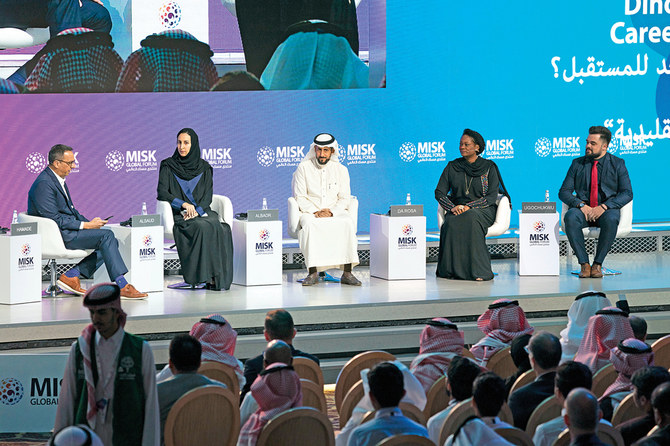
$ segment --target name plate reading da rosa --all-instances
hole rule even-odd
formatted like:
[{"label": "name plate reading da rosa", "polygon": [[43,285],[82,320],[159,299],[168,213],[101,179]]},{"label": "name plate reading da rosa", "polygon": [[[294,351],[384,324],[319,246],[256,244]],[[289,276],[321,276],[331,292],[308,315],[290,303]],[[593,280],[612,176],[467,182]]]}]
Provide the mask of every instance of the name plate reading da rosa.
[{"label": "name plate reading da rosa", "polygon": [[247,218],[249,222],[260,221],[274,221],[279,220],[278,215],[278,209],[269,209],[265,210],[247,210]]},{"label": "name plate reading da rosa", "polygon": [[37,222],[30,223],[15,223],[11,224],[11,231],[10,236],[17,236],[37,234]]},{"label": "name plate reading da rosa", "polygon": [[149,215],[136,215],[132,217],[132,227],[140,227],[161,226],[161,221],[159,214],[151,214]]},{"label": "name plate reading da rosa", "polygon": [[390,208],[390,216],[394,217],[423,216],[423,205],[391,205]]},{"label": "name plate reading da rosa", "polygon": [[522,213],[556,213],[556,202],[522,202]]}]

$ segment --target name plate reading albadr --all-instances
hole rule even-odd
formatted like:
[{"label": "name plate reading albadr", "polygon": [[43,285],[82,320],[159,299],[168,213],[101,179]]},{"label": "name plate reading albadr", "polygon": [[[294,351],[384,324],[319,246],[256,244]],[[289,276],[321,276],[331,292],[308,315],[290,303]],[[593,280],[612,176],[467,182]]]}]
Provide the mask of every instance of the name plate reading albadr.
[{"label": "name plate reading albadr", "polygon": [[279,220],[278,215],[278,209],[268,209],[264,210],[247,210],[247,218],[249,222],[258,221],[274,221]]},{"label": "name plate reading albadr", "polygon": [[162,225],[161,224],[160,214],[151,214],[149,215],[136,215],[132,217],[132,227],[141,227],[158,226]]},{"label": "name plate reading albadr", "polygon": [[390,208],[390,217],[396,217],[419,216],[423,216],[423,205],[391,205]]},{"label": "name plate reading albadr", "polygon": [[10,235],[15,236],[28,235],[37,234],[37,222],[33,222],[31,223],[15,223],[11,224],[11,231]]},{"label": "name plate reading albadr", "polygon": [[556,213],[556,202],[522,202],[522,213]]}]

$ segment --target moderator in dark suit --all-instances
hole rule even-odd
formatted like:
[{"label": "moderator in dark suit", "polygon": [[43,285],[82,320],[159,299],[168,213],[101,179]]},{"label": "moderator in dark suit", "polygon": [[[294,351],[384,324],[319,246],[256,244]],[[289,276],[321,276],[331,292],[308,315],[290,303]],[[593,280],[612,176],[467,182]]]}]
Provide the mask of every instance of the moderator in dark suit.
[{"label": "moderator in dark suit", "polygon": [[530,416],[537,406],[545,399],[554,395],[555,377],[557,372],[547,372],[536,378],[536,380],[520,388],[512,393],[509,398],[509,406],[512,412],[514,421],[514,426],[525,431]]},{"label": "moderator in dark suit", "polygon": [[95,271],[104,262],[111,280],[116,280],[119,276],[123,276],[128,271],[120,255],[118,248],[118,243],[112,232],[106,229],[81,229],[81,223],[90,221],[79,213],[72,202],[67,184],[63,190],[52,168],[48,167],[40,173],[30,188],[28,198],[28,214],[51,219],[56,222],[60,230],[66,249],[94,249],[95,251],[80,262],[77,266],[82,276],[86,278],[92,278]]},{"label": "moderator in dark suit", "polygon": [[[590,223],[601,228],[594,263],[602,264],[615,239],[619,221],[620,209],[633,199],[632,186],[624,160],[606,152],[597,165],[598,175],[598,204],[606,206],[607,210],[595,222]],[[589,204],[593,158],[584,156],[573,160],[559,191],[559,199],[570,207],[564,218],[565,232],[580,264],[589,263],[588,255],[586,251],[582,229],[590,225],[579,207],[582,203]]]}]

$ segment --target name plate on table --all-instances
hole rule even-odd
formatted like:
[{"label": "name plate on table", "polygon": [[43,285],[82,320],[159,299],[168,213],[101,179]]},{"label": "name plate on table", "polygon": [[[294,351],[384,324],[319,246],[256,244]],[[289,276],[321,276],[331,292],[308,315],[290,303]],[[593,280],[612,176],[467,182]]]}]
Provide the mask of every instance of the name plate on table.
[{"label": "name plate on table", "polygon": [[268,209],[264,210],[247,210],[247,219],[249,222],[260,221],[275,221],[279,220],[278,215],[278,209]]},{"label": "name plate on table", "polygon": [[423,205],[391,205],[390,208],[390,217],[396,217],[419,216],[423,216]]},{"label": "name plate on table", "polygon": [[132,216],[132,227],[140,227],[161,226],[161,221],[159,214],[151,214],[149,215],[138,215]]},{"label": "name plate on table", "polygon": [[15,236],[28,235],[37,234],[37,222],[30,223],[15,223],[11,224],[11,236]]},{"label": "name plate on table", "polygon": [[556,202],[522,202],[522,213],[556,213]]}]

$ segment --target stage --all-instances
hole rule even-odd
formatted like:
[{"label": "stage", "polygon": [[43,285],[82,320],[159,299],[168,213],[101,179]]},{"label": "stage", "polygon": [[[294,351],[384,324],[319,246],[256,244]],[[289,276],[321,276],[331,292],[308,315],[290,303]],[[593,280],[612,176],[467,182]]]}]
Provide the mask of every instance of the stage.
[{"label": "stage", "polygon": [[[362,287],[343,286],[338,283],[323,283],[306,288],[296,281],[306,274],[305,270],[284,270],[282,285],[246,287],[233,285],[229,291],[185,290],[168,289],[167,285],[181,281],[181,276],[165,276],[165,291],[150,294],[146,300],[121,302],[128,315],[127,331],[142,335],[152,344],[158,365],[167,361],[167,346],[174,333],[187,332],[198,319],[212,313],[223,314],[239,333],[236,357],[243,359],[256,355],[263,347],[262,326],[266,310],[283,307],[291,312],[299,332],[295,342],[297,348],[314,353],[323,358],[327,380],[332,382],[343,362],[358,352],[371,349],[385,349],[407,359],[418,353],[419,335],[425,321],[436,316],[447,316],[464,331],[466,344],[472,344],[482,336],[476,326],[476,319],[493,300],[500,298],[518,299],[533,326],[557,333],[566,325],[566,313],[576,294],[591,289],[605,291],[613,304],[620,299],[627,299],[633,312],[648,320],[650,338],[655,339],[668,333],[670,309],[670,252],[609,254],[605,266],[624,272],[620,275],[594,279],[580,279],[568,272],[576,267],[576,261],[569,263],[563,255],[559,276],[519,276],[517,259],[492,260],[496,278],[489,282],[477,282],[448,280],[435,277],[435,263],[426,264],[426,280],[388,281],[370,276],[368,267],[358,267],[353,271],[362,282]],[[21,353],[64,352],[88,321],[88,314],[81,304],[81,297],[44,298],[41,302],[0,307],[0,348],[3,354]],[[91,285],[84,280],[84,288]]]}]

